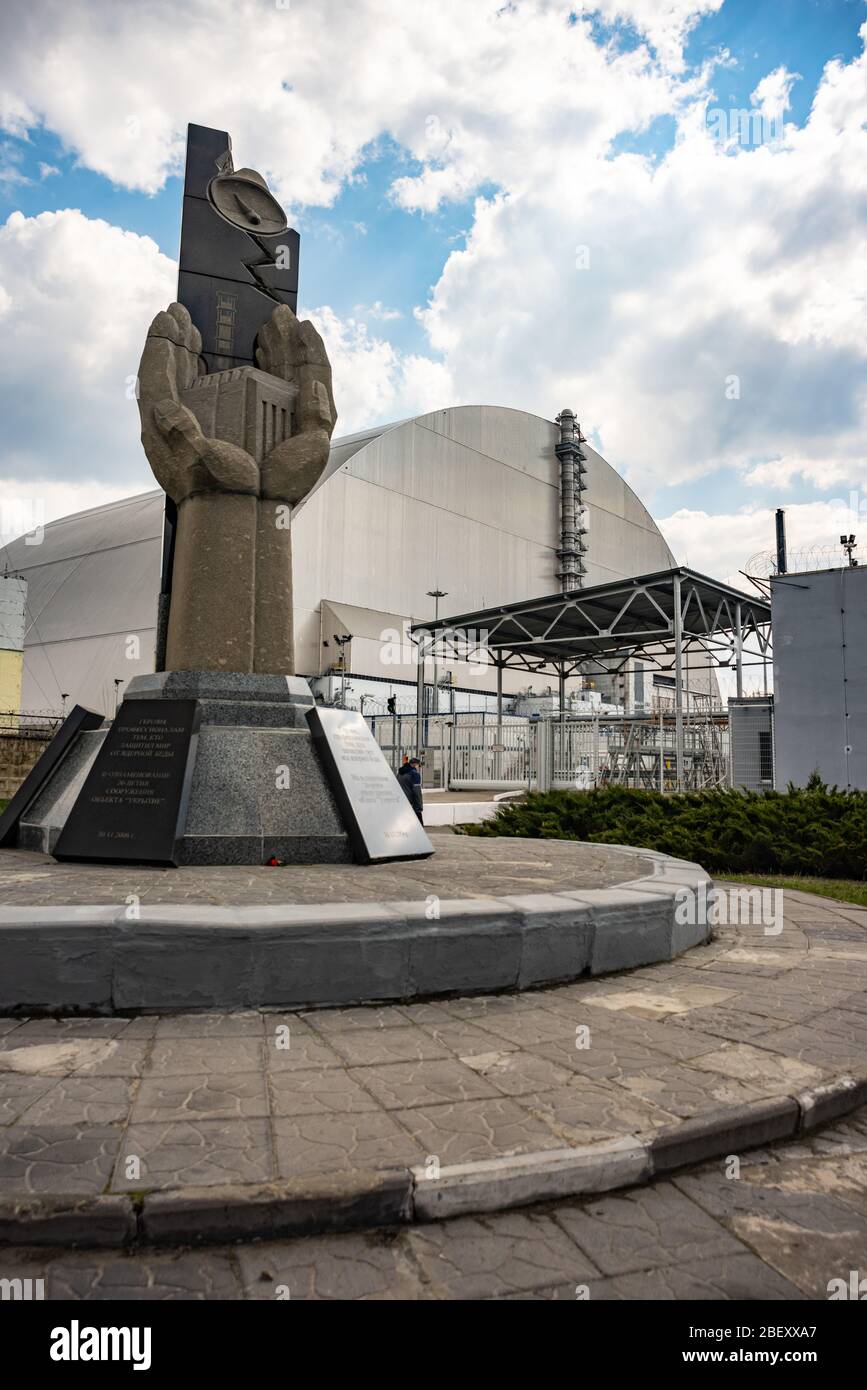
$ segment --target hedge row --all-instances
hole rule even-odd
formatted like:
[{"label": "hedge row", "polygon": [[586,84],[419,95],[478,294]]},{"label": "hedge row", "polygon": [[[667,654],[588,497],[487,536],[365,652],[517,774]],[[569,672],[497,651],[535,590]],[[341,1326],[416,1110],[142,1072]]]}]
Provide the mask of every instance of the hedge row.
[{"label": "hedge row", "polygon": [[465,829],[469,834],[570,839],[645,847],[700,863],[709,871],[753,872],[863,879],[867,876],[867,793],[831,790],[814,778],[806,789],[758,793],[724,790],[664,796],[656,792],[613,787],[585,792],[554,791],[528,795],[524,802],[503,804],[494,819]]}]

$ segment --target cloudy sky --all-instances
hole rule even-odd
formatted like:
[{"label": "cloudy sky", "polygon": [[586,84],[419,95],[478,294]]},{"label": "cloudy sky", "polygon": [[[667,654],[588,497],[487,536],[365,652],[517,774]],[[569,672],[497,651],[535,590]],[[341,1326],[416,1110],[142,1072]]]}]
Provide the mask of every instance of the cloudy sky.
[{"label": "cloudy sky", "polygon": [[261,169],[301,230],[301,310],[323,330],[335,368],[340,433],[444,405],[476,401],[515,405],[551,418],[565,404],[575,408],[590,439],[649,505],[680,560],[725,579],[773,542],[773,507],[787,506],[790,546],[833,546],[842,530],[867,531],[867,5],[861,0],[510,0],[5,0],[0,15],[0,516],[6,535],[29,506],[47,518],[151,487],[130,386],[149,318],[175,294],[186,121],[230,130],[237,164]]}]

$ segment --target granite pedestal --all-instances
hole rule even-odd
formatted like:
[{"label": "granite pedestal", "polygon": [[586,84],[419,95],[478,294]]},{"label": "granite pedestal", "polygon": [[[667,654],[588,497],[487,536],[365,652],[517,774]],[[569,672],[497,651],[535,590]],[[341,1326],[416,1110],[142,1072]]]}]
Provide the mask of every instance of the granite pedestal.
[{"label": "granite pedestal", "polygon": [[[186,702],[195,706],[196,749],[192,756],[173,858],[177,865],[263,865],[273,858],[286,864],[349,863],[353,857],[344,825],[315,749],[305,714],[315,703],[306,681],[294,677],[181,671],[138,676],[128,686],[123,702],[171,703]],[[22,821],[19,846],[55,853],[61,831],[93,767],[107,729],[85,734]]]}]

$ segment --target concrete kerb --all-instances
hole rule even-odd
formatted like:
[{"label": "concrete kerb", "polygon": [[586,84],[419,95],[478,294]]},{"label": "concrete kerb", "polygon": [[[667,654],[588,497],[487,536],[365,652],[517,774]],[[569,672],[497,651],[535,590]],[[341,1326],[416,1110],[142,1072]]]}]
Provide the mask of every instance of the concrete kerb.
[{"label": "concrete kerb", "polygon": [[412,1220],[412,1176],[408,1169],[326,1175],[283,1186],[263,1185],[246,1194],[243,1189],[232,1187],[146,1194],[140,1208],[138,1229],[141,1241],[147,1244],[212,1243],[218,1231],[221,1239],[230,1241],[316,1234],[362,1227],[406,1224]]},{"label": "concrete kerb", "polygon": [[206,906],[0,907],[0,949],[5,964],[0,983],[0,1012],[128,1012],[263,1007],[317,1007],[519,989],[666,961],[710,936],[697,909],[683,926],[677,906],[711,882],[701,867],[644,850],[615,847],[626,856],[653,861],[653,874],[609,888],[472,899],[233,907]]},{"label": "concrete kerb", "polygon": [[413,1217],[422,1222],[445,1219],[461,1215],[486,1213],[558,1198],[586,1195],[638,1185],[651,1177],[651,1161],[648,1143],[638,1138],[624,1138],[608,1142],[570,1149],[511,1156],[443,1168],[436,1177],[428,1177],[424,1169],[414,1169]]},{"label": "concrete kerb", "polygon": [[844,1075],[816,1089],[720,1109],[702,1117],[685,1121],[652,1135],[638,1135],[562,1150],[548,1150],[444,1167],[435,1175],[420,1167],[310,1177],[291,1183],[79,1197],[28,1197],[0,1199],[0,1245],[116,1247],[188,1245],[297,1236],[447,1219],[458,1215],[481,1214],[563,1198],[577,1198],[634,1187],[686,1166],[800,1136],[867,1104],[867,1072]]}]

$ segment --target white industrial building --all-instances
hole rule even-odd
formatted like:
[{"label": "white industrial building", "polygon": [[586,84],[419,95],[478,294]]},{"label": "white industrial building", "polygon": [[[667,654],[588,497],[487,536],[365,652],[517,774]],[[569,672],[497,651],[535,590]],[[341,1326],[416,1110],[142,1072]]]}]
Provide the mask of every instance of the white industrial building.
[{"label": "white industrial building", "polygon": [[852,564],[842,568],[779,574],[770,579],[773,615],[774,683],[773,709],[776,788],[783,791],[790,782],[803,787],[815,772],[828,784],[844,790],[867,789],[867,568]]},{"label": "white industrial building", "polygon": [[[562,575],[562,464],[557,455],[559,425],[518,409],[460,405],[335,440],[326,474],[292,518],[297,669],[328,699],[347,686],[347,704],[366,696],[368,712],[382,711],[393,692],[399,710],[414,710],[416,695],[415,649],[405,634],[409,624],[434,619],[435,603],[429,592],[440,589],[439,616],[468,612],[560,591]],[[152,670],[161,561],[163,494],[156,490],[50,523],[39,545],[16,540],[2,552],[4,566],[27,580],[28,601],[22,709],[57,712],[75,702],[109,714],[132,675]],[[591,585],[666,569],[676,563],[657,526],[638,498],[602,457],[586,444],[583,489],[583,584]],[[436,673],[452,690],[439,696],[439,708],[478,709],[491,702],[496,682],[489,668],[458,663]],[[641,707],[652,679],[649,671],[611,679],[604,697]],[[712,671],[696,668],[689,678],[693,690],[716,690]],[[528,689],[527,676],[508,671],[503,689],[506,697]],[[533,691],[542,697],[549,682],[540,679]]]}]

